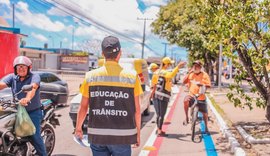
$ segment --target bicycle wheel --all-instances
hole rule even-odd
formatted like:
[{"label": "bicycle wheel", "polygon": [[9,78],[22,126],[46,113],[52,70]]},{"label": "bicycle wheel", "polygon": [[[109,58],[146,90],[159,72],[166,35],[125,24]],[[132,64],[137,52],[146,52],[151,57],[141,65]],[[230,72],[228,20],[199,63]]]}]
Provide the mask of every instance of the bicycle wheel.
[{"label": "bicycle wheel", "polygon": [[198,111],[199,108],[196,106],[193,111],[192,116],[191,133],[192,131],[191,135],[191,139],[194,143],[195,141],[196,131],[196,127],[198,120],[198,113],[199,109]]}]

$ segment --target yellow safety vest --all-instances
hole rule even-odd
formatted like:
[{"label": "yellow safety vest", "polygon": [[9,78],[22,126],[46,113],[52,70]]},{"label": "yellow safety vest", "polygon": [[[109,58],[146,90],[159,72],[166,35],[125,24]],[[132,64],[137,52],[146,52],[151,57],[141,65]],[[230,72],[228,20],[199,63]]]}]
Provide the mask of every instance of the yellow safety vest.
[{"label": "yellow safety vest", "polygon": [[90,106],[89,110],[88,135],[90,143],[97,144],[133,144],[137,142],[137,132],[135,120],[135,105],[134,96],[139,95],[141,92],[140,84],[137,76],[135,71],[126,71],[115,62],[106,62],[104,66],[98,69],[91,71],[86,74],[85,82],[83,83],[81,88],[81,92],[84,96],[89,97],[89,102]]}]

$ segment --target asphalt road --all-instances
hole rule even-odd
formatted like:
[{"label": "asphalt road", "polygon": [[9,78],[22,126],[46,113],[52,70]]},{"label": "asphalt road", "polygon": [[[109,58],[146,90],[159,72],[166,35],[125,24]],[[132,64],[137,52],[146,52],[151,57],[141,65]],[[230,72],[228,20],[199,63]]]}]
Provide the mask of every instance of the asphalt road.
[{"label": "asphalt road", "polygon": [[[160,155],[164,156],[173,155],[197,155],[195,156],[207,155],[213,151],[217,151],[218,155],[226,156],[230,155],[229,150],[227,146],[228,145],[219,131],[219,129],[215,120],[212,113],[210,111],[209,114],[211,121],[209,126],[213,142],[213,147],[209,147],[209,141],[203,141],[199,143],[195,143],[191,142],[190,137],[190,126],[183,126],[180,122],[184,120],[184,111],[182,105],[178,102],[183,100],[183,98],[186,93],[181,92],[178,100],[176,94],[174,94],[168,107],[168,117],[170,114],[172,119],[166,118],[164,123],[166,133],[170,135],[164,138],[162,137],[157,137],[151,133],[156,129],[155,116],[155,112],[152,104],[150,107],[150,112],[151,112],[149,116],[143,116],[142,120],[141,139],[141,143],[140,147],[132,149],[132,156],[145,155],[149,155],[144,153],[150,153],[150,155]],[[90,148],[84,147],[80,145],[73,141],[73,135],[72,133],[74,129],[71,120],[69,116],[69,106],[64,107],[60,107],[56,112],[62,115],[60,118],[60,126],[55,129],[56,135],[56,143],[55,148],[53,152],[53,156],[91,156],[92,154]],[[152,143],[148,143],[151,138],[155,145]],[[153,151],[146,148],[157,148]],[[176,104],[173,104],[175,100],[176,100]],[[208,136],[206,140],[210,140]],[[175,88],[179,88],[176,85]],[[72,98],[71,96],[69,100]],[[176,107],[172,106],[175,105]]]},{"label": "asphalt road", "polygon": [[[92,154],[90,148],[88,148],[81,146],[75,142],[73,140],[73,135],[72,133],[74,129],[70,118],[68,112],[69,114],[69,106],[64,106],[66,107],[60,107],[55,113],[63,115],[59,118],[60,122],[60,126],[56,127],[55,131],[56,135],[56,143],[55,148],[52,155],[55,156],[91,156]],[[142,121],[141,140],[141,144],[139,148],[136,148],[132,149],[132,155],[136,156],[137,155],[139,154],[143,146],[154,129],[155,128],[154,117],[154,109],[152,105],[150,106],[150,115],[146,116],[143,116]],[[72,96],[68,99],[71,100]]]}]

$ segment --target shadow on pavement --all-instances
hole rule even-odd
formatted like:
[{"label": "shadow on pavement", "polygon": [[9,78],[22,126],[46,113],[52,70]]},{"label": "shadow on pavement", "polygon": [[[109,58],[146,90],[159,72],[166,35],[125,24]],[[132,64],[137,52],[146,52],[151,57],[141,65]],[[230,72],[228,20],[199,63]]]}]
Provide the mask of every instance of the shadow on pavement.
[{"label": "shadow on pavement", "polygon": [[181,140],[182,141],[190,142],[192,141],[188,138],[185,138],[190,135],[188,134],[173,134],[167,133],[168,137],[167,135],[166,138],[173,139]]},{"label": "shadow on pavement", "polygon": [[142,116],[141,121],[142,125],[141,123],[141,130],[147,123],[147,122],[151,121],[155,114],[154,112],[150,112],[149,115],[145,116]]}]

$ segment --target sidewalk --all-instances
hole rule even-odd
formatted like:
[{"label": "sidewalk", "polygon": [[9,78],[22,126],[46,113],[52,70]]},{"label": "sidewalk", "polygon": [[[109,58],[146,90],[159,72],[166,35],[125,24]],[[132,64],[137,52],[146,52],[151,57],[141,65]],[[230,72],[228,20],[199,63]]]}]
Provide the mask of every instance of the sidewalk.
[{"label": "sidewalk", "polygon": [[249,108],[238,108],[234,107],[234,104],[230,102],[226,96],[227,92],[231,92],[228,88],[224,88],[220,90],[217,88],[213,88],[209,90],[211,94],[212,95],[210,95],[220,109],[219,112],[227,123],[227,124],[231,129],[232,132],[241,145],[242,148],[246,151],[247,155],[270,155],[270,145],[268,144],[255,144],[250,146],[250,145],[246,143],[235,128],[236,125],[258,125],[268,123],[268,122],[265,117],[265,110],[260,108],[257,108],[255,105],[253,110],[249,110]]},{"label": "sidewalk", "polygon": [[[214,120],[210,110],[209,111],[210,117],[213,121],[209,123],[209,128],[213,143],[214,148],[204,144],[209,144],[210,142],[204,139],[199,143],[195,143],[191,141],[191,131],[190,125],[185,126],[181,124],[184,120],[183,99],[187,93],[181,88],[177,98],[177,95],[172,98],[168,108],[172,108],[169,111],[163,127],[163,130],[169,135],[166,137],[156,137],[153,146],[155,150],[151,151],[148,156],[153,156],[157,155],[162,156],[203,156],[215,151],[219,155],[225,156],[230,155],[230,150],[226,141],[222,136],[219,131],[219,127],[217,125],[215,120]],[[204,138],[209,138],[208,136]]]}]

